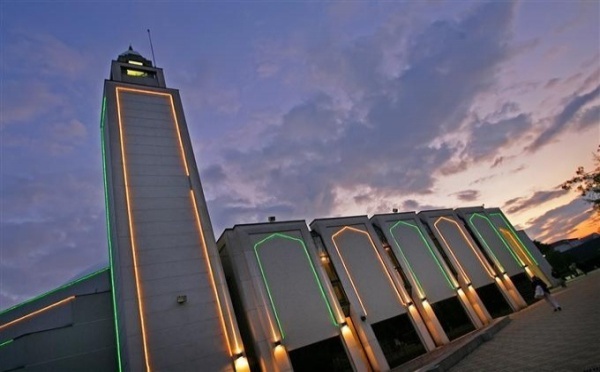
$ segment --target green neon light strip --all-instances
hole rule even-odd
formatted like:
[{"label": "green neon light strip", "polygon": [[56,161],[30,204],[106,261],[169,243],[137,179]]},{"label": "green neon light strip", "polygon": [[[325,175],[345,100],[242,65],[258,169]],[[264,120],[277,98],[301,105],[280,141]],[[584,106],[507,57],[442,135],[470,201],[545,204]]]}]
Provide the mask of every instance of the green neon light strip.
[{"label": "green neon light strip", "polygon": [[510,254],[517,263],[521,267],[525,266],[523,262],[518,258],[505,240],[502,236],[497,230],[491,221],[487,217],[482,215],[478,213],[475,213],[474,216],[476,215],[480,217],[485,219],[498,237],[499,237],[503,244],[505,248]]},{"label": "green neon light strip", "polygon": [[501,218],[512,233],[512,234],[517,240],[520,243],[521,247],[527,254],[536,265],[538,265],[538,263],[527,248],[526,246],[521,240],[516,232],[508,221],[502,213],[493,213],[490,215],[495,216],[500,216]]},{"label": "green neon light strip", "polygon": [[412,267],[405,256],[395,236],[392,231],[398,224],[400,221],[394,225],[389,229],[392,239],[393,239],[397,249],[406,265],[412,277],[417,285],[419,292],[420,295],[424,297],[426,296],[426,294]]},{"label": "green neon light strip", "polygon": [[336,326],[338,325],[331,307],[317,273],[304,242],[300,239],[279,233],[274,233],[258,242],[254,246],[254,250],[261,273],[275,317],[281,334],[281,339],[285,338],[285,336],[275,305],[264,271],[258,252],[258,247],[269,240],[277,237],[290,240],[297,242],[302,246],[320,291],[329,313],[332,323]]},{"label": "green neon light strip", "polygon": [[8,339],[10,340],[5,341],[1,343],[0,342],[0,347],[6,346],[7,345],[13,342],[13,339]]},{"label": "green neon light strip", "polygon": [[[469,224],[473,229],[476,233],[480,240],[483,244],[486,249],[490,254],[496,265],[500,270],[504,274],[505,270],[495,255],[493,251],[487,243],[487,242],[483,237],[473,222],[473,218],[475,217],[486,218],[477,213],[474,213],[469,219]],[[492,225],[490,221],[486,219],[490,225]]]},{"label": "green neon light strip", "polygon": [[[444,268],[435,254],[431,246],[423,234],[419,227],[411,223],[404,221],[399,221],[390,228],[390,233],[393,235],[392,229],[396,228],[398,225],[402,224],[406,226],[414,228],[418,233],[421,239],[428,249],[430,253],[446,280],[449,286],[453,290],[459,286],[451,280]],[[393,240],[396,240],[395,235]]]},{"label": "green neon light strip", "polygon": [[118,318],[115,281],[114,277],[113,250],[110,229],[109,200],[106,160],[105,145],[104,133],[105,119],[106,97],[103,97],[101,120],[101,137],[102,157],[103,173],[105,202],[105,210],[107,234],[107,238],[109,249],[109,259],[111,283],[112,287],[111,289],[113,306],[116,341],[118,367],[120,372],[122,371],[122,366],[121,351]]},{"label": "green neon light strip", "polygon": [[83,281],[100,274],[109,269],[110,268],[106,267],[84,276],[71,282],[65,284],[52,290],[25,301],[6,309],[1,312],[0,311],[0,315],[6,314],[8,312],[43,298],[55,293],[59,291],[72,286]]},{"label": "green neon light strip", "polygon": [[105,123],[106,103],[106,97],[103,97],[101,113],[101,127],[103,130]]}]

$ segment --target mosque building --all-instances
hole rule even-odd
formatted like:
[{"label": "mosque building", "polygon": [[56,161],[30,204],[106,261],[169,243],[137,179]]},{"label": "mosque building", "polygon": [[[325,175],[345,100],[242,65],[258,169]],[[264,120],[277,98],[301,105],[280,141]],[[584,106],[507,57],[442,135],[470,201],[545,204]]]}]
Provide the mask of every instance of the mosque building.
[{"label": "mosque building", "polygon": [[535,275],[552,284],[549,265],[522,230],[517,232],[500,209],[478,207],[346,217],[317,219],[308,224],[304,221],[275,221],[237,225],[224,231],[218,240],[214,236],[178,90],[166,86],[163,70],[131,48],[111,62],[110,77],[104,83],[100,129],[101,133],[109,259],[109,266],[0,312],[0,371],[252,371],[387,371],[433,351],[504,316],[524,308],[534,301],[529,279]]}]

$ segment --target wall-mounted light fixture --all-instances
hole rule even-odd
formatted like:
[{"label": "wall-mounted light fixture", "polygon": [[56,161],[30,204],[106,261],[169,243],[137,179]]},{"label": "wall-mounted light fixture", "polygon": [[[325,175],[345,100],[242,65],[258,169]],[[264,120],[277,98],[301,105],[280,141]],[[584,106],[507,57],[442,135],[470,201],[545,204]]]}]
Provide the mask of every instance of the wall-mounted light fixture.
[{"label": "wall-mounted light fixture", "polygon": [[177,298],[177,303],[181,305],[182,305],[187,302],[187,295],[178,295]]}]

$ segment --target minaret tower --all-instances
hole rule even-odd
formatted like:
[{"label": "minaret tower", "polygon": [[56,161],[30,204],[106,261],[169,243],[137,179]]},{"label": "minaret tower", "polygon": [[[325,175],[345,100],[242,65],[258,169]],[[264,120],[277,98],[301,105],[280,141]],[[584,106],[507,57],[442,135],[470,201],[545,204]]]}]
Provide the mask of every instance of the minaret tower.
[{"label": "minaret tower", "polygon": [[112,63],[110,77],[104,84],[101,127],[108,231],[119,370],[134,371],[240,371],[248,368],[242,344],[219,258],[178,90],[166,87],[163,71],[130,47]]}]

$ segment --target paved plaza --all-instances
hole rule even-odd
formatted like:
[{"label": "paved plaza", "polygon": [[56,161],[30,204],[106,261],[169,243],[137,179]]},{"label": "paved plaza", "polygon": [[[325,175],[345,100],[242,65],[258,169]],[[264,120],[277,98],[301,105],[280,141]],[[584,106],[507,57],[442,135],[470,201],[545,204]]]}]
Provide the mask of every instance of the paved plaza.
[{"label": "paved plaza", "polygon": [[567,288],[552,293],[564,309],[560,312],[553,312],[551,307],[544,301],[540,301],[518,313],[510,315],[511,322],[490,340],[482,345],[450,369],[454,372],[487,371],[554,371],[600,372],[600,269],[569,282]]}]

